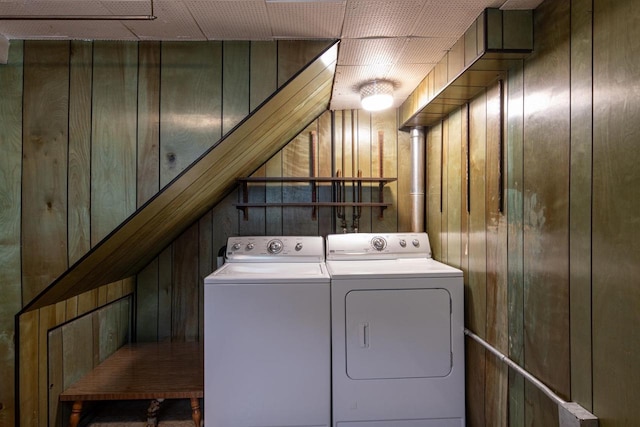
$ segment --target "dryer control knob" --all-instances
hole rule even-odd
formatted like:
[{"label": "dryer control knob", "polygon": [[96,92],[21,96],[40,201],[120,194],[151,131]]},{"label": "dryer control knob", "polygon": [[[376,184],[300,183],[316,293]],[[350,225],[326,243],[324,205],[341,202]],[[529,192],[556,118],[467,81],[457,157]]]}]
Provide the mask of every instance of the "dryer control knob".
[{"label": "dryer control knob", "polygon": [[414,239],[412,242],[413,246],[417,248],[418,247],[420,246],[420,241],[418,239]]},{"label": "dryer control knob", "polygon": [[383,237],[377,236],[372,239],[371,243],[374,248],[378,251],[381,251],[385,249],[387,243],[385,239]]},{"label": "dryer control knob", "polygon": [[399,242],[400,246],[403,248],[405,248],[407,245],[406,240],[402,239]]},{"label": "dryer control knob", "polygon": [[233,243],[232,249],[235,250],[239,250],[241,246],[239,243],[235,243],[234,245]]},{"label": "dryer control knob", "polygon": [[283,247],[283,243],[279,240],[275,239],[268,242],[267,247],[268,252],[272,254],[276,254],[282,251]]},{"label": "dryer control knob", "polygon": [[303,246],[303,244],[301,243],[297,243],[295,246],[295,250],[298,251],[302,250]]}]

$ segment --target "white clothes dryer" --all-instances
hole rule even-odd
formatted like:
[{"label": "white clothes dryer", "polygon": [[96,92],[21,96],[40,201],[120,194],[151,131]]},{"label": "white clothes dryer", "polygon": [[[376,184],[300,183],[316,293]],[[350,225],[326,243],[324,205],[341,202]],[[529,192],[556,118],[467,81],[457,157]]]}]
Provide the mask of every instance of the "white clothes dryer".
[{"label": "white clothes dryer", "polygon": [[226,263],[205,279],[204,289],[205,305],[205,393],[204,402],[206,422],[209,427],[329,427],[330,420],[330,284],[324,261],[324,240],[320,237],[230,237],[227,242]]},{"label": "white clothes dryer", "polygon": [[327,267],[331,277],[332,307],[332,395],[334,427],[465,427],[464,329],[463,309],[464,303],[463,276],[461,271],[432,259],[428,237],[425,233],[372,233],[331,235],[327,237]]}]

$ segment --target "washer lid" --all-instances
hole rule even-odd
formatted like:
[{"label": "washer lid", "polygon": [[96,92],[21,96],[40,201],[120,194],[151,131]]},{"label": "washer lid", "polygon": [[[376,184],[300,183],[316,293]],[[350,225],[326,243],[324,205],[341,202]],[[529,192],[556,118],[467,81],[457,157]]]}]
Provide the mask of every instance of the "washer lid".
[{"label": "washer lid", "polygon": [[409,278],[436,277],[461,277],[463,273],[460,270],[429,258],[422,259],[402,259],[386,260],[372,259],[372,260],[327,261],[326,263],[330,276],[334,279],[353,279],[362,277],[371,278]]},{"label": "washer lid", "polygon": [[220,285],[245,283],[252,284],[263,283],[267,284],[280,283],[328,283],[329,277],[325,264],[316,262],[312,263],[249,263],[236,262],[225,264],[205,278],[205,284],[213,284]]}]

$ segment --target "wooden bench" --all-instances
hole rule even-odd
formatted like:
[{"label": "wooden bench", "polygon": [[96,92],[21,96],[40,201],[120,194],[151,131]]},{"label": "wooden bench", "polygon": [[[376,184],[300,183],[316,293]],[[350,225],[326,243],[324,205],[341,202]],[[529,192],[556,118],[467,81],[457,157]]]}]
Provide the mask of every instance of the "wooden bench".
[{"label": "wooden bench", "polygon": [[204,364],[203,347],[201,343],[142,343],[125,345],[87,374],[60,394],[59,400],[73,402],[72,410],[69,422],[69,427],[77,427],[84,401],[115,400],[152,400],[148,413],[148,424],[157,424],[157,414],[160,402],[166,399],[178,399],[187,398],[191,400],[192,417],[196,427],[200,427],[201,416],[199,399],[204,397]]}]

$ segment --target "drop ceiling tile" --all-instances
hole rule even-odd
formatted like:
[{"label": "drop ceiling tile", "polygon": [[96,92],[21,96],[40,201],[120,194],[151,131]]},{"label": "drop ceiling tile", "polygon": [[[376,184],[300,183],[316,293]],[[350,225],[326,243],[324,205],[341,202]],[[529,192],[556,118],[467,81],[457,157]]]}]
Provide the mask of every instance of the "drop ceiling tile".
[{"label": "drop ceiling tile", "polygon": [[499,7],[503,2],[503,0],[428,0],[421,12],[411,35],[419,37],[447,37],[460,38],[466,30],[482,12],[486,7]]},{"label": "drop ceiling tile", "polygon": [[456,38],[408,38],[399,55],[397,63],[435,63],[439,62],[448,50],[454,45],[457,40]]},{"label": "drop ceiling tile", "polygon": [[12,21],[0,24],[0,31],[10,39],[22,39],[26,40],[33,39],[69,39],[92,40],[137,40],[136,36],[129,31],[121,22],[117,21]]},{"label": "drop ceiling tile", "polygon": [[380,38],[376,39],[343,39],[340,45],[338,60],[338,65],[361,65],[384,64],[394,63],[403,49],[403,47],[406,42],[406,38]]},{"label": "drop ceiling tile", "polygon": [[265,3],[261,0],[235,1],[217,1],[185,0],[184,2],[208,39],[213,40],[262,40],[271,38],[271,32]]},{"label": "drop ceiling tile", "polygon": [[69,29],[70,34],[69,38],[74,39],[88,40],[92,39],[101,40],[137,40],[137,38],[121,21],[75,21],[72,23],[59,22]]},{"label": "drop ceiling tile", "polygon": [[90,15],[111,14],[108,10],[102,6],[98,0],[88,0],[84,1],[70,0],[63,1],[51,0],[34,0],[30,1],[9,1],[11,2],[0,1],[0,14],[5,15]]},{"label": "drop ceiling tile", "polygon": [[347,5],[344,26],[342,34],[343,38],[390,37],[401,37],[410,35],[421,10],[425,0],[348,0]]},{"label": "drop ceiling tile", "polygon": [[379,65],[357,66],[337,66],[334,81],[334,95],[346,95],[352,93],[357,93],[360,86],[367,81],[375,79],[386,79],[393,64],[377,64]]},{"label": "drop ceiling tile", "polygon": [[[176,0],[154,0],[154,13],[157,19],[153,21],[123,21],[124,25],[141,40],[206,40],[206,36],[202,33],[195,20],[183,2]],[[132,2],[111,1],[102,2],[111,10],[116,11],[123,14],[128,11],[138,14],[148,14],[148,3],[145,10],[145,2],[133,2],[134,4],[125,5]]]},{"label": "drop ceiling tile", "polygon": [[329,108],[332,110],[355,110],[361,108],[359,95],[351,95],[349,96],[343,96],[338,98],[332,97]]},{"label": "drop ceiling tile", "polygon": [[342,30],[342,23],[345,12],[345,4],[332,2],[304,3],[276,2],[278,3],[267,3],[267,10],[271,27],[271,34],[276,38],[339,38]]},{"label": "drop ceiling tile", "polygon": [[507,0],[501,7],[501,9],[506,10],[510,10],[525,9],[523,10],[533,9],[537,8],[542,2],[544,0]]},{"label": "drop ceiling tile", "polygon": [[69,30],[62,25],[56,25],[56,21],[0,21],[0,32],[6,39],[22,39],[26,40],[31,39],[69,39]]},{"label": "drop ceiling tile", "polygon": [[[147,1],[142,1],[102,0],[101,4],[113,14],[122,15],[151,15],[151,4]],[[158,2],[154,0],[154,12],[156,12]],[[178,0],[177,3],[181,3]]]},{"label": "drop ceiling tile", "polygon": [[389,73],[389,78],[392,80],[397,82],[394,88],[394,96],[402,98],[404,100],[418,85],[428,74],[436,64],[412,64],[398,63],[393,66]]}]

